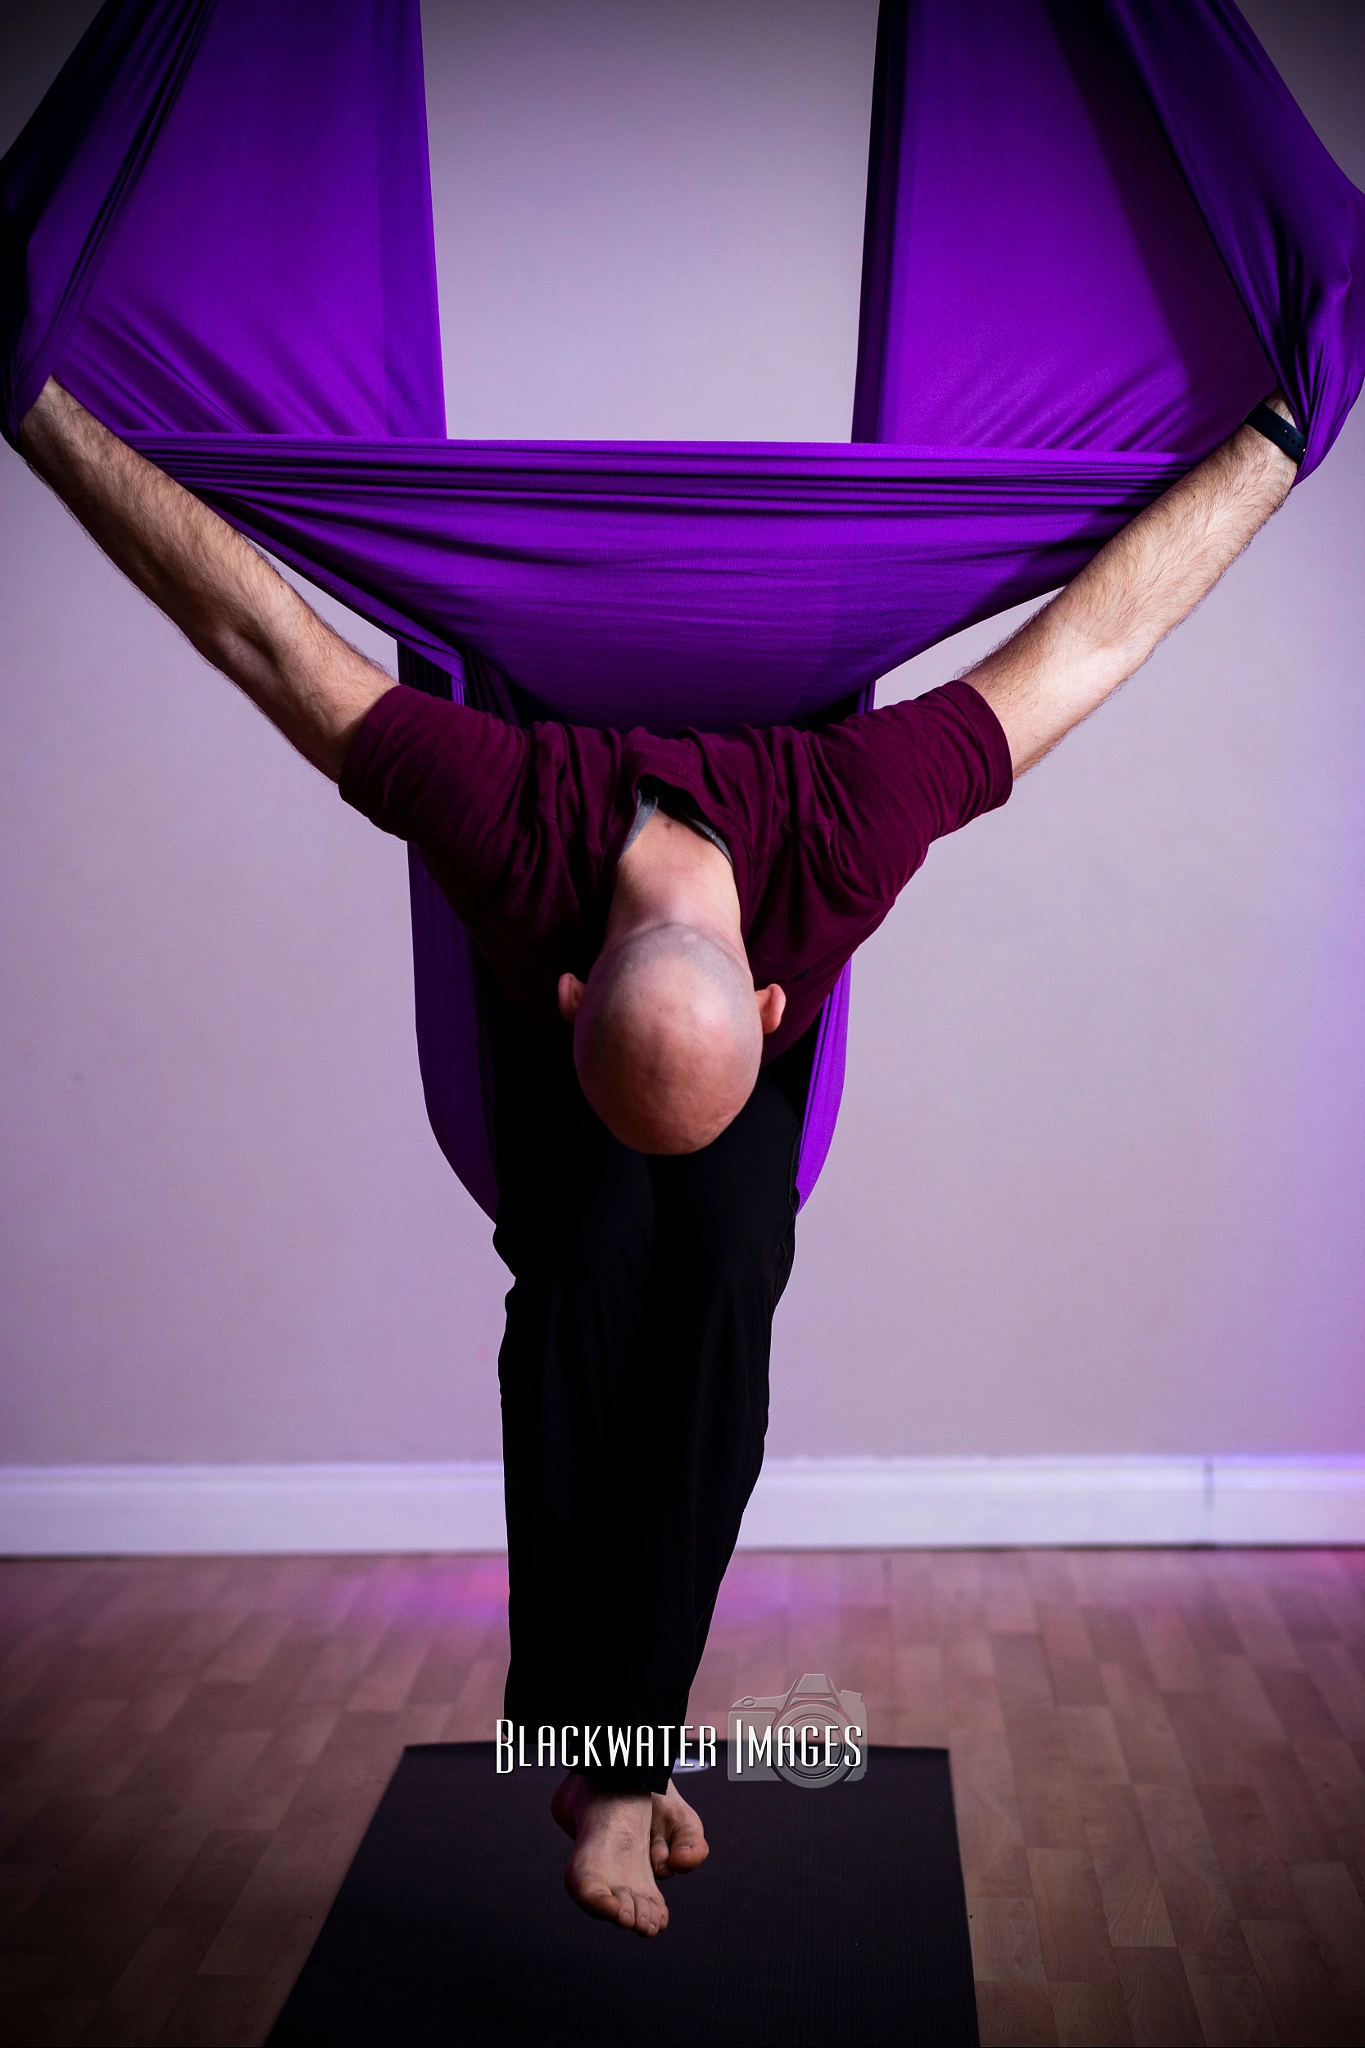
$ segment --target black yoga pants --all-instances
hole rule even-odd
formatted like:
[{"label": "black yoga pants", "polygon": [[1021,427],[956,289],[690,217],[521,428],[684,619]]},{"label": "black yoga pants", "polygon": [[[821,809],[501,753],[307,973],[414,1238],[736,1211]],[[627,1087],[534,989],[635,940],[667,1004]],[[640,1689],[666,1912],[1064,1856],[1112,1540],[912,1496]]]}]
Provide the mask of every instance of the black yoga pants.
[{"label": "black yoga pants", "polygon": [[[679,1727],[745,1506],[760,1470],[767,1421],[771,1322],[792,1265],[796,1205],[794,1179],[814,1034],[763,1071],[748,1104],[724,1133],[704,1151],[680,1157],[647,1157],[617,1142],[586,1103],[568,1054],[541,1048],[495,1003],[496,1136],[501,1191],[494,1245],[514,1275],[499,1363],[509,1552],[511,1657],[504,1712],[533,1742],[540,1726]],[[588,1774],[611,1790],[664,1790],[668,1765],[607,1765]]]}]

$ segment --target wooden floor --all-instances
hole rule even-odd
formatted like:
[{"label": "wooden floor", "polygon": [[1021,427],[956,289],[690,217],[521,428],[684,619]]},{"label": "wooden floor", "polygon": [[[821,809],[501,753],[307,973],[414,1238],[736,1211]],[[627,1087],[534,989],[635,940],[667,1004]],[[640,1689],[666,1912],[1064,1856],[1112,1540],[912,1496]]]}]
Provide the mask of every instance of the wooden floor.
[{"label": "wooden floor", "polygon": [[[742,1556],[731,1569],[693,1699],[693,1717],[717,1720],[741,1693],[777,1692],[813,1668],[866,1695],[873,1739],[951,1747],[984,2043],[1314,2043],[1365,2042],[1365,1553],[1043,1552]],[[12,2043],[261,2042],[299,1968],[403,1744],[491,1736],[506,1658],[504,1565],[498,1558],[16,1562],[0,1565],[0,2028]]]}]

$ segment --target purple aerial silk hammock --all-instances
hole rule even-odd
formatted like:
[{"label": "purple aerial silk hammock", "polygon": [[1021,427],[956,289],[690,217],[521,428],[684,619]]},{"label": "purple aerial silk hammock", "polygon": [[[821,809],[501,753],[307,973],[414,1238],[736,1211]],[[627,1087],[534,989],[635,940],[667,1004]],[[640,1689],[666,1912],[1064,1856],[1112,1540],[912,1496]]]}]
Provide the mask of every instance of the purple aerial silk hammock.
[{"label": "purple aerial silk hammock", "polygon": [[[869,702],[877,677],[942,637],[1066,581],[1131,514],[1217,443],[1278,380],[1308,432],[1307,476],[1331,446],[1365,373],[1365,200],[1334,166],[1235,8],[1210,0],[884,0],[878,42],[852,445],[446,442],[417,0],[110,0],[0,169],[5,279],[0,371],[9,438],[49,374],[250,536],[398,639],[402,679],[514,717],[671,729],[821,720]],[[419,1053],[431,1122],[452,1166],[490,1214],[496,1205],[476,960],[463,930],[416,857],[411,864]],[[843,1079],[848,973],[823,1013],[797,1180],[805,1198],[828,1151]]]}]

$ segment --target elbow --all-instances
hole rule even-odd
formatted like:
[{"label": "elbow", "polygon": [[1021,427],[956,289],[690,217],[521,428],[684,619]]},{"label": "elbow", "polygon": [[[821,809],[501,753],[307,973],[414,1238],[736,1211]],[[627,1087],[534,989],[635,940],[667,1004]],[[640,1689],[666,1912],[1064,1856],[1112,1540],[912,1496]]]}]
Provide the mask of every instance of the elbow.
[{"label": "elbow", "polygon": [[220,616],[204,616],[185,621],[183,630],[199,653],[213,666],[226,675],[256,701],[272,691],[280,672],[279,653],[267,637],[247,630]]},{"label": "elbow", "polygon": [[1147,661],[1162,635],[1139,626],[1127,632],[1114,632],[1094,638],[1077,664],[1075,698],[1082,718],[1101,703]]}]

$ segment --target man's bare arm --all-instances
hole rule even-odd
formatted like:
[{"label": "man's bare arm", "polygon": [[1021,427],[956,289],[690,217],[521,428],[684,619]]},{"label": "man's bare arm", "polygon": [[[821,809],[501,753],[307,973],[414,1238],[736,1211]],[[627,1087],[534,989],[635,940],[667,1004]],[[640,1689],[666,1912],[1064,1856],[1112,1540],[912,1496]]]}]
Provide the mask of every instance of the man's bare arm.
[{"label": "man's bare arm", "polygon": [[393,680],[338,637],[250,544],[182,487],[107,430],[51,379],[18,430],[19,448],[30,465],[51,486],[119,568],[178,625],[202,655],[237,684],[307,759],[335,780],[339,777],[350,737],[370,706],[393,686]]},{"label": "man's bare arm", "polygon": [[[1287,495],[1297,471],[1293,460],[1257,430],[1245,425],[1109,541],[1079,575],[1015,634],[966,675],[999,717],[1009,742],[1016,777],[1032,766],[1146,661],[1160,641],[1194,609]],[[1289,406],[1278,393],[1268,403],[1289,419]]]}]

